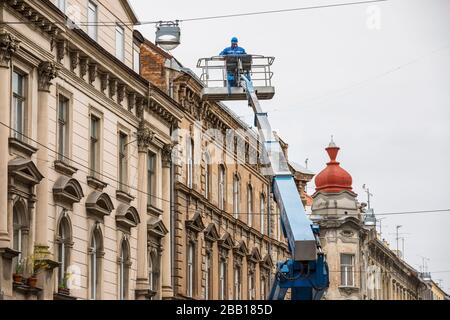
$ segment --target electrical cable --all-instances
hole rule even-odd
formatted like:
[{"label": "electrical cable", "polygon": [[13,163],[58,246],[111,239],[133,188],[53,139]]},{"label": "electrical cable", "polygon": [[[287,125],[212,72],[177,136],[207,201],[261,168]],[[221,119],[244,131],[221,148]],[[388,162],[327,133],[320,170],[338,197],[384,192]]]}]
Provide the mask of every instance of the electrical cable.
[{"label": "electrical cable", "polygon": [[[211,16],[189,18],[183,19],[178,19],[174,21],[179,22],[188,22],[209,20],[248,16],[271,14],[291,12],[307,10],[329,8],[336,7],[357,5],[375,3],[383,2],[387,2],[389,0],[371,0],[369,1],[362,1],[356,2],[340,3],[293,8],[272,10],[251,12],[231,14]],[[80,22],[72,22],[76,25],[81,26],[112,26],[123,25],[134,26],[154,24],[158,24],[165,21],[159,20],[157,21],[144,21],[136,23],[127,21],[125,22],[90,22],[86,21]],[[33,24],[36,22],[30,21],[12,21],[8,22],[0,22],[0,24]],[[58,24],[66,24],[67,22],[56,21],[52,21],[51,23]]]}]

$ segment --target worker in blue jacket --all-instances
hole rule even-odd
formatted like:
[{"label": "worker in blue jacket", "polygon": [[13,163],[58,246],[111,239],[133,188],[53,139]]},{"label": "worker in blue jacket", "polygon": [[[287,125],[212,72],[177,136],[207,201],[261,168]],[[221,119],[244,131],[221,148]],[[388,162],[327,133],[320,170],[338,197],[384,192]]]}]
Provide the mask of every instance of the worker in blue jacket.
[{"label": "worker in blue jacket", "polygon": [[238,46],[238,39],[235,37],[234,36],[231,40],[231,46],[224,49],[222,51],[220,54],[221,55],[229,55],[246,54],[246,52],[244,48]]},{"label": "worker in blue jacket", "polygon": [[[238,39],[234,36],[231,40],[231,46],[226,48],[222,50],[220,54],[221,56],[230,55],[243,55],[247,54],[244,48],[238,46]],[[230,93],[230,87],[234,87],[237,85],[234,72],[230,71],[230,66],[227,65],[227,71],[228,69],[227,75],[227,79],[229,91]]]}]

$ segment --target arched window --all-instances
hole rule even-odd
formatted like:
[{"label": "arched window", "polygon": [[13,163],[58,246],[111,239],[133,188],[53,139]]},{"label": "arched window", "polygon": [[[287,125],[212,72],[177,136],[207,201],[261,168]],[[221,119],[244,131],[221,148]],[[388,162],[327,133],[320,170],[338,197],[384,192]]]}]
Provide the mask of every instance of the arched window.
[{"label": "arched window", "polygon": [[205,196],[208,200],[210,196],[211,175],[211,159],[208,153],[206,151],[205,156]]},{"label": "arched window", "polygon": [[233,178],[233,209],[234,217],[237,219],[239,217],[240,203],[240,180],[238,175],[236,173]]},{"label": "arched window", "polygon": [[195,278],[194,280],[194,275],[195,251],[195,247],[193,243],[189,243],[188,248],[187,270],[187,294],[189,297],[193,297],[194,291],[194,284]]},{"label": "arched window", "polygon": [[119,262],[119,300],[126,300],[128,297],[129,269],[129,263],[130,259],[129,246],[128,241],[124,239],[121,244]]},{"label": "arched window", "polygon": [[13,246],[14,250],[19,251],[19,255],[16,259],[16,263],[22,260],[26,255],[27,242],[27,238],[26,234],[28,229],[26,217],[26,206],[21,202],[17,202],[13,208]]},{"label": "arched window", "polygon": [[252,227],[253,221],[253,190],[251,185],[249,184],[247,188],[247,208],[248,222],[248,226]]},{"label": "arched window", "polygon": [[57,246],[58,258],[58,262],[60,263],[58,271],[58,285],[66,287],[67,285],[66,281],[67,279],[67,270],[70,264],[70,250],[72,245],[71,226],[69,221],[67,217],[63,216],[60,220],[58,228],[58,235],[56,240]]},{"label": "arched window", "polygon": [[225,206],[225,187],[226,183],[225,178],[225,167],[222,165],[220,165],[219,168],[218,191],[218,201],[219,209],[224,210]]},{"label": "arched window", "polygon": [[236,300],[240,300],[241,298],[241,270],[240,266],[235,265],[234,276],[234,299]]},{"label": "arched window", "polygon": [[265,197],[263,193],[261,193],[260,198],[260,229],[262,234],[265,234],[265,227],[266,229],[265,222]]},{"label": "arched window", "polygon": [[219,299],[222,300],[226,299],[226,286],[227,288],[226,281],[226,273],[227,271],[226,264],[225,260],[221,259],[220,261],[219,268]]},{"label": "arched window", "polygon": [[90,299],[99,299],[100,295],[101,271],[101,259],[103,252],[103,248],[102,237],[100,229],[96,228],[93,232],[91,237],[90,246],[90,275],[89,273],[90,281]]},{"label": "arched window", "polygon": [[187,142],[186,154],[187,158],[186,160],[187,166],[187,186],[192,189],[193,183],[193,176],[194,156],[194,146],[193,139],[188,137]]}]

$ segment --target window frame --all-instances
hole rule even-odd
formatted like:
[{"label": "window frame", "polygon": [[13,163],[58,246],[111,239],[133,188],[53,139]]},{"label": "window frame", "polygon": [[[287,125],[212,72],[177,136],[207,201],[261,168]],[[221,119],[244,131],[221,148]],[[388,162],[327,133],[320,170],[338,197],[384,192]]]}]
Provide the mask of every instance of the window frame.
[{"label": "window frame", "polygon": [[[58,231],[56,240],[58,257],[58,261],[60,264],[58,268],[58,286],[67,285],[64,281],[66,280],[67,271],[70,265],[70,260],[72,244],[72,235],[71,224],[69,218],[65,216],[65,211],[63,211],[62,216],[58,224]],[[61,234],[63,230],[68,234]]]},{"label": "window frame", "polygon": [[195,247],[195,243],[191,242],[190,241],[188,245],[187,264],[187,270],[186,285],[187,283],[186,290],[186,295],[189,297],[193,298],[195,293],[195,254],[196,252]]},{"label": "window frame", "polygon": [[[125,28],[118,23],[116,23],[115,30],[115,38],[116,54],[116,58],[123,62],[125,61]],[[121,39],[118,37],[121,36]],[[120,39],[120,44],[119,42]]]},{"label": "window frame", "polygon": [[129,281],[130,277],[129,276],[130,270],[129,266],[130,254],[130,249],[128,240],[122,239],[121,241],[119,259],[119,300],[128,300],[129,296],[128,294],[129,288]]},{"label": "window frame", "polygon": [[260,230],[263,235],[266,233],[265,217],[266,213],[266,204],[265,195],[266,194],[262,193],[260,195],[260,213],[259,211],[260,217]]},{"label": "window frame", "polygon": [[128,133],[123,131],[119,129],[118,132],[118,179],[118,189],[121,191],[128,192],[128,137],[129,137]]},{"label": "window frame", "polygon": [[[147,156],[147,205],[150,206],[156,206],[157,192],[157,155],[156,153],[152,151],[148,151]],[[152,170],[150,169],[153,168]]]},{"label": "window frame", "polygon": [[225,300],[227,297],[227,264],[225,259],[221,258],[219,262],[219,300]]},{"label": "window frame", "polygon": [[236,172],[233,176],[233,214],[234,218],[238,219],[239,218],[240,204],[240,191],[241,187],[240,185],[241,183],[239,175]]},{"label": "window frame", "polygon": [[[94,1],[90,0],[88,0],[87,7],[87,21],[88,19],[87,33],[94,41],[98,41],[98,24],[99,8],[98,4]],[[94,14],[93,20],[91,20],[92,16],[90,14],[91,11],[93,11],[95,15]]]},{"label": "window frame", "polygon": [[249,227],[253,227],[253,212],[254,204],[253,188],[251,184],[248,184],[247,187],[247,223]]},{"label": "window frame", "polygon": [[219,167],[218,182],[218,206],[220,210],[225,210],[226,196],[226,169],[224,165],[220,163]]},{"label": "window frame", "polygon": [[[12,129],[11,136],[16,139],[20,141],[24,141],[27,134],[27,127],[28,101],[27,97],[28,93],[28,74],[14,67],[12,73],[11,78],[11,125]],[[18,85],[20,82],[20,91],[18,87],[19,92],[15,92],[15,76],[19,77]],[[21,116],[18,120],[18,112],[19,106],[20,104]]]},{"label": "window frame", "polygon": [[[346,287],[355,287],[355,255],[351,253],[341,253],[340,255],[341,281],[341,286]],[[346,263],[344,263],[344,257],[350,257],[350,264]],[[349,274],[351,275],[351,279],[349,279]]]},{"label": "window frame", "polygon": [[194,172],[194,142],[191,136],[187,139],[186,146],[187,150],[186,151],[186,183],[188,188],[193,188]]},{"label": "window frame", "polygon": [[[102,161],[101,157],[102,157],[101,153],[102,147],[102,115],[101,115],[94,111],[91,111],[89,117],[89,172],[90,176],[94,177],[99,178],[101,174],[101,165]],[[96,125],[96,136],[93,136],[93,122],[94,118]]]}]

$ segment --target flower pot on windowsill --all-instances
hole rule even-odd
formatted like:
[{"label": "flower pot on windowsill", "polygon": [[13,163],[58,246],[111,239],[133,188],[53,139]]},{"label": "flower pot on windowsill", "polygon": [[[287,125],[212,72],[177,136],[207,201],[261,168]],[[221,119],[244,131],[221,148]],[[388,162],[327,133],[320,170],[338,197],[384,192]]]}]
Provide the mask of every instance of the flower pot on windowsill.
[{"label": "flower pot on windowsill", "polygon": [[37,277],[35,276],[30,276],[27,280],[28,287],[29,286],[33,288],[35,288],[37,283]]},{"label": "flower pot on windowsill", "polygon": [[16,283],[22,283],[23,276],[21,275],[23,274],[19,274],[15,273],[13,275],[13,281]]},{"label": "flower pot on windowsill", "polygon": [[63,295],[70,296],[70,290],[69,288],[59,287],[58,289],[58,293]]}]

